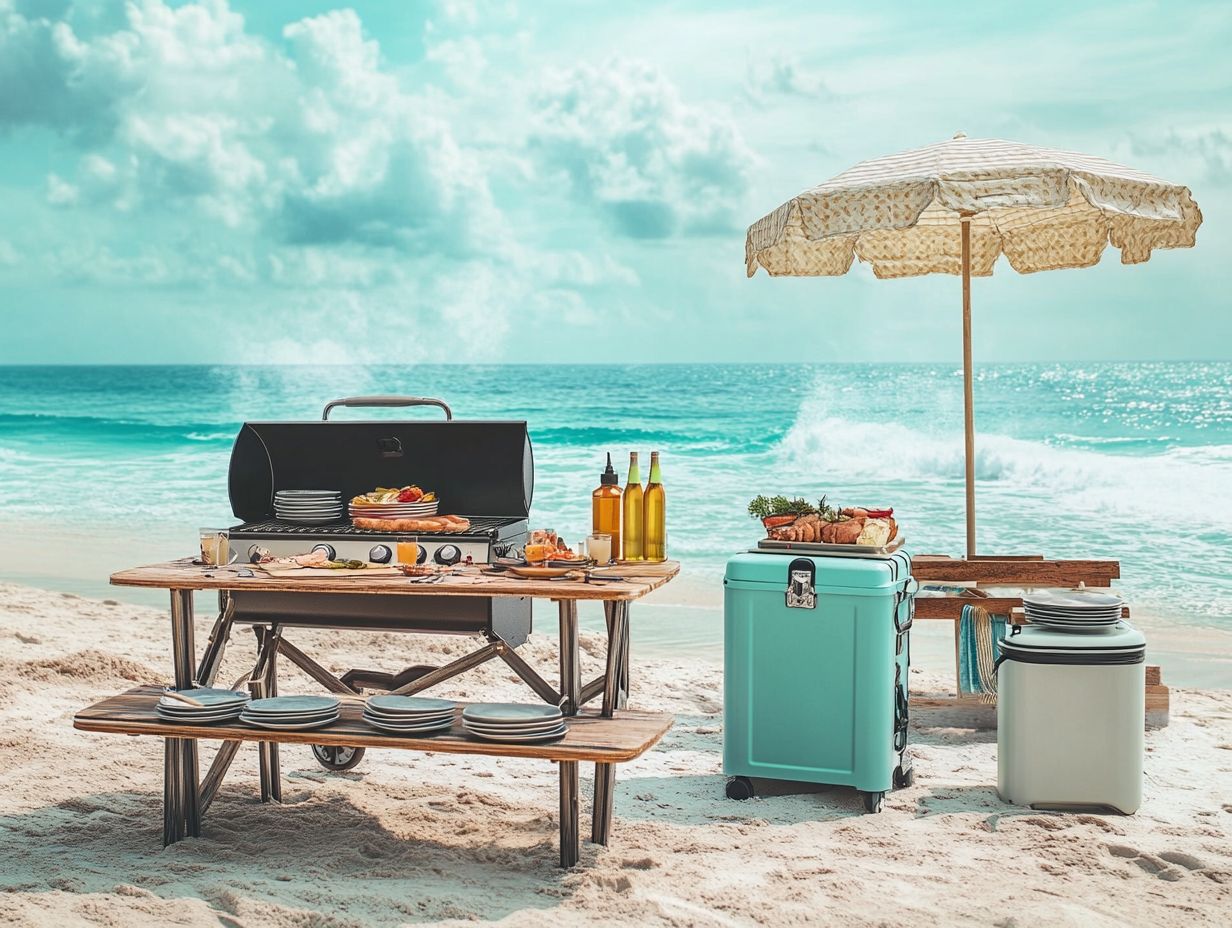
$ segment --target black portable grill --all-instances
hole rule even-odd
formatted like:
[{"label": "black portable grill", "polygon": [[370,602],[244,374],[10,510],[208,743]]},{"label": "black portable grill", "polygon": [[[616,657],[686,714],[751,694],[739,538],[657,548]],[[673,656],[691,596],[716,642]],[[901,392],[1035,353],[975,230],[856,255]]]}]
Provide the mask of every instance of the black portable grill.
[{"label": "black portable grill", "polygon": [[[231,545],[243,560],[260,548],[282,557],[322,549],[334,557],[390,562],[399,533],[359,529],[347,521],[318,525],[285,522],[274,517],[274,492],[285,489],[339,489],[344,501],[379,486],[419,485],[438,494],[440,512],[466,516],[472,524],[466,533],[417,533],[422,561],[430,557],[438,564],[482,563],[524,544],[533,489],[533,455],[525,421],[458,421],[444,402],[434,398],[381,396],[346,398],[328,404],[320,421],[246,422],[234,443],[229,470],[229,493],[233,514],[242,521],[230,530]],[[231,591],[221,605],[226,622],[253,625],[264,653],[285,655],[330,690],[426,688],[495,656],[505,656],[527,639],[532,625],[531,599],[287,592]],[[488,641],[484,648],[443,668],[411,666],[399,673],[354,669],[338,678],[281,638],[284,628],[305,627],[481,635]],[[333,407],[403,407],[436,405],[445,411],[445,421],[329,421]],[[326,766],[340,766],[317,752]]]}]

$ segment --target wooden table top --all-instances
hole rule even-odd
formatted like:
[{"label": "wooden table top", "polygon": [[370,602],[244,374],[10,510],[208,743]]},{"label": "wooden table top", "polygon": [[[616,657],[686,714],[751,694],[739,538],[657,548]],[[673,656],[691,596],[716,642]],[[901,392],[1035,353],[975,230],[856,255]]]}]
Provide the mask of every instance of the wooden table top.
[{"label": "wooden table top", "polygon": [[448,731],[426,737],[383,733],[362,721],[362,707],[358,702],[343,700],[340,720],[321,728],[305,731],[279,731],[256,728],[239,721],[195,725],[162,721],[154,710],[162,688],[145,685],[108,698],[77,713],[73,727],[85,731],[195,739],[254,741],[407,749],[438,752],[610,763],[624,762],[638,758],[662,738],[674,721],[670,714],[618,709],[613,718],[602,718],[596,710],[588,710],[567,719],[568,732],[561,740],[545,744],[522,744],[484,741],[469,734],[461,727],[461,713],[466,704],[459,703],[453,727]]},{"label": "wooden table top", "polygon": [[[237,576],[242,564],[222,568],[197,566],[188,558],[175,561],[126,569],[110,575],[111,585],[189,590],[235,590],[319,593],[350,593],[435,596],[527,597],[568,600],[630,601],[639,599],[667,583],[679,573],[679,562],[669,561],[641,567],[620,568],[627,578],[621,581],[588,582],[573,579],[551,580],[522,579],[506,573],[483,574],[477,566],[460,568],[439,582],[421,583],[415,578],[384,572],[379,576],[364,577],[361,570],[336,577],[282,575],[275,577],[264,575],[253,567],[253,577]],[[638,569],[644,569],[647,574],[637,575]]]}]

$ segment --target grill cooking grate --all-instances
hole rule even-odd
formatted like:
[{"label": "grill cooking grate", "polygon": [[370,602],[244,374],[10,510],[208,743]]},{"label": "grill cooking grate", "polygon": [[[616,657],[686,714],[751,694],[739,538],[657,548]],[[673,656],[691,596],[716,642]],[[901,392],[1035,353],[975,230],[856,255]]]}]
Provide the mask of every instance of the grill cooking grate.
[{"label": "grill cooking grate", "polygon": [[[322,524],[308,524],[292,523],[275,520],[267,520],[262,522],[246,523],[232,529],[231,534],[261,535],[328,536],[374,536],[399,534],[393,531],[361,529],[346,521]],[[501,528],[519,520],[492,518],[471,518],[471,528],[463,533],[444,533],[424,532],[404,533],[418,536],[451,535],[455,537],[478,536],[498,537]]]}]

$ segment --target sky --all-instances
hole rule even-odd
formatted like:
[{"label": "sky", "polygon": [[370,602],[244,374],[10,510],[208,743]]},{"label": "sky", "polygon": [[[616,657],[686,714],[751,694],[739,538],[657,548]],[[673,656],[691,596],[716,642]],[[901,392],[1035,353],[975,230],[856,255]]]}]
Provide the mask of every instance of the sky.
[{"label": "sky", "polygon": [[1004,260],[972,289],[977,360],[1232,358],[1232,231],[1232,5],[1227,3],[731,2],[318,2],[0,0],[0,363],[174,363],[948,361],[960,357],[960,282],[949,275],[880,282],[859,264],[844,278],[745,278],[744,229],[788,198],[863,160],[944,140],[959,132],[1097,154],[1190,187],[1205,216],[1195,249],[1157,251],[1148,263],[1124,267],[1111,246],[1098,267],[1018,276]]}]

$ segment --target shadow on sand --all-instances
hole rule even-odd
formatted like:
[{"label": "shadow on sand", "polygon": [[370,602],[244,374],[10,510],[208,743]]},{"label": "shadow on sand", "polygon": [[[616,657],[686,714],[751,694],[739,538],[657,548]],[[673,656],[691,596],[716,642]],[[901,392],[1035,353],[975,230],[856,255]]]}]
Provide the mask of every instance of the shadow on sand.
[{"label": "shadow on sand", "polygon": [[[557,868],[556,828],[543,813],[502,821],[499,826],[511,846],[492,846],[493,833],[461,824],[453,844],[416,836],[442,824],[416,822],[426,814],[423,806],[407,807],[405,834],[395,834],[345,797],[295,791],[283,805],[263,805],[248,791],[220,795],[205,817],[202,836],[162,848],[161,791],[98,793],[0,818],[0,836],[21,836],[22,853],[8,853],[0,874],[0,891],[150,894],[162,900],[200,900],[226,926],[250,923],[240,914],[244,906],[273,906],[298,913],[324,910],[365,925],[394,925],[447,918],[498,920],[516,911],[552,908],[571,893],[565,872]],[[593,845],[583,845],[583,866],[594,853]]]}]

